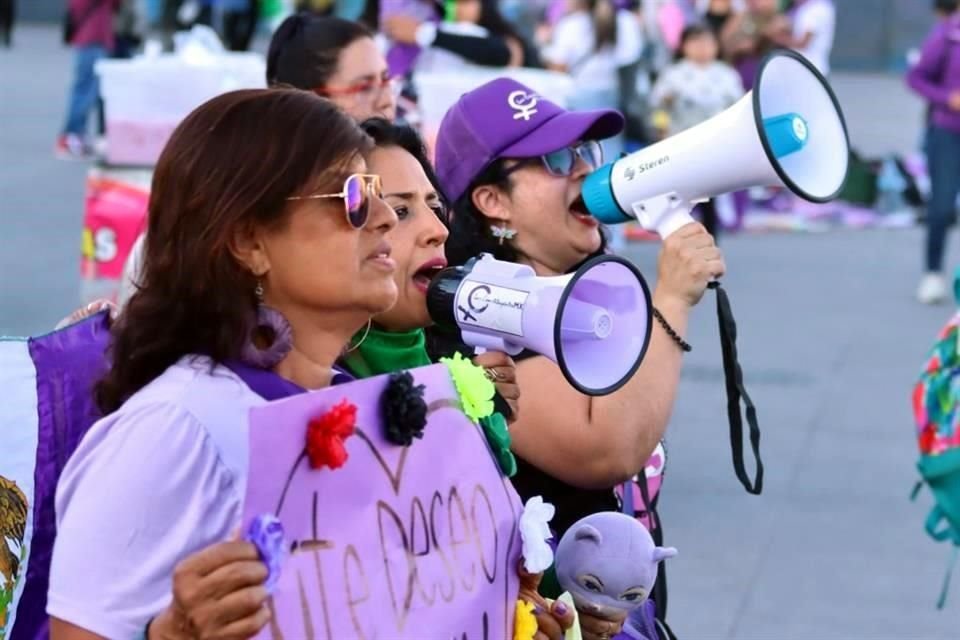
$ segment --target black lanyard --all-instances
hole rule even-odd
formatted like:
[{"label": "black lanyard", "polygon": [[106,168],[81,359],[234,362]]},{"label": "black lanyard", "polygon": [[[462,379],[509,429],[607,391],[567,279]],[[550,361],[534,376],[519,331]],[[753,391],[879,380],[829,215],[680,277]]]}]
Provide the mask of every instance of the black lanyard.
[{"label": "black lanyard", "polygon": [[[727,395],[727,410],[729,422],[732,456],[735,474],[748,493],[758,495],[762,493],[763,479],[763,466],[759,452],[760,431],[757,421],[756,409],[744,386],[742,370],[738,361],[736,343],[736,324],[726,292],[718,282],[713,282],[708,286],[715,290],[717,298],[717,312],[723,361],[724,376]],[[743,420],[740,408],[741,398],[745,406],[750,443],[756,466],[755,476],[752,482],[744,464],[743,447]]]}]

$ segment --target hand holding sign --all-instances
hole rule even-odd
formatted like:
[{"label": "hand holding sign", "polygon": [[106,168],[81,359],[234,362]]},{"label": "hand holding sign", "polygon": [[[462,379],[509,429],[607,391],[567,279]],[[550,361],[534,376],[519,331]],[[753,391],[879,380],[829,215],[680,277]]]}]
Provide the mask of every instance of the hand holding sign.
[{"label": "hand holding sign", "polygon": [[150,625],[150,637],[169,638],[187,637],[194,638],[252,638],[265,627],[270,618],[270,611],[266,604],[268,595],[264,583],[267,577],[267,568],[259,559],[256,547],[249,542],[231,541],[210,546],[188,557],[176,566],[173,578],[173,601]]}]

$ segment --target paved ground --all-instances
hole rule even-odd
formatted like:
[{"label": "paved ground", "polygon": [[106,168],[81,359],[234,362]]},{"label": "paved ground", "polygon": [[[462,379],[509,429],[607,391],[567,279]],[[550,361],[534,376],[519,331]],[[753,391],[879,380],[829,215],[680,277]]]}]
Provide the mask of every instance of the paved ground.
[{"label": "paved ground", "polygon": [[[682,638],[764,640],[948,639],[960,637],[960,592],[943,613],[934,609],[949,549],[928,540],[921,527],[929,497],[913,505],[906,499],[914,479],[915,446],[908,400],[910,388],[931,339],[950,311],[917,307],[910,299],[920,263],[920,233],[910,231],[733,237],[723,240],[731,272],[725,281],[739,322],[741,358],[761,419],[768,486],[762,498],[745,495],[732,474],[712,293],[695,316],[689,339],[695,349],[688,359],[670,438],[670,459],[662,512],[670,543],[682,551],[670,564],[672,621]],[[43,332],[76,305],[84,165],[59,163],[51,158],[52,141],[62,119],[71,58],[58,44],[56,29],[23,28],[15,51],[0,54],[0,335]],[[904,93],[897,78],[837,75],[835,80],[857,146],[870,154],[911,148],[918,135],[919,106]],[[646,273],[654,275],[654,246],[637,246],[632,252]]]}]

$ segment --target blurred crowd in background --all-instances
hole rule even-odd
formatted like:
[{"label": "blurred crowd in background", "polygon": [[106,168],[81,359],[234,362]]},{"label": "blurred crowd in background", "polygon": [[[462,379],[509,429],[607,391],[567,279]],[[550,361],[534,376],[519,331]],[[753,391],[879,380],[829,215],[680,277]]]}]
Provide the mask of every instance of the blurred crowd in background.
[{"label": "blurred crowd in background", "polygon": [[[83,57],[78,62],[78,85],[94,85],[93,63],[102,56],[129,57],[152,33],[161,32],[169,49],[173,33],[201,24],[214,28],[230,51],[250,50],[258,33],[268,34],[287,15],[297,10],[361,21],[379,32],[385,42],[419,45],[425,49],[407,75],[438,69],[451,70],[463,65],[545,68],[573,75],[578,89],[574,108],[618,106],[629,118],[628,142],[644,143],[692,126],[732,104],[750,86],[758,61],[773,47],[791,47],[803,52],[824,74],[829,73],[829,58],[834,36],[835,12],[832,0],[459,0],[414,0],[404,3],[418,10],[380,22],[381,4],[378,0],[305,0],[294,3],[275,0],[70,0],[80,18],[72,43]],[[78,112],[59,143],[59,152],[81,155],[89,151]],[[474,37],[469,47],[455,37],[460,34]],[[0,6],[12,5],[12,0],[0,0]]]}]

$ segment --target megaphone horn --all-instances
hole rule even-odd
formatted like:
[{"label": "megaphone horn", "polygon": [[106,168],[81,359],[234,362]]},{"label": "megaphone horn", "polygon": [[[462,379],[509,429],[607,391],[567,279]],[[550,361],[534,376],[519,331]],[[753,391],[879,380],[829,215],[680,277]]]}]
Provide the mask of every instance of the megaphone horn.
[{"label": "megaphone horn", "polygon": [[778,50],[765,57],[758,72],[755,89],[727,110],[701,124],[602,167],[588,176],[581,191],[588,211],[604,223],[615,224],[635,219],[664,238],[692,220],[690,213],[695,205],[721,194],[756,186],[783,186],[807,201],[821,203],[835,199],[845,183],[849,162],[849,143],[845,120],[835,95],[820,72],[801,55],[794,51]]},{"label": "megaphone horn", "polygon": [[545,356],[557,363],[568,382],[580,392],[593,396],[606,395],[618,389],[630,379],[641,363],[650,340],[651,295],[643,277],[631,262],[615,256],[602,256],[589,260],[572,275],[538,278],[531,267],[497,260],[487,253],[461,267],[447,268],[435,276],[428,289],[427,306],[432,320],[442,328],[459,329],[464,344],[476,348],[502,351],[514,356],[526,349]]}]

